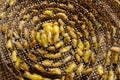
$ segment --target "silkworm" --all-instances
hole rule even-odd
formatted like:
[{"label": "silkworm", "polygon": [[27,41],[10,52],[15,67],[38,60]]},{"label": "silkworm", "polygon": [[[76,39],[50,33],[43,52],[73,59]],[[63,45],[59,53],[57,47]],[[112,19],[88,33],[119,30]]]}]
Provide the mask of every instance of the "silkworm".
[{"label": "silkworm", "polygon": [[31,73],[26,71],[24,75],[25,75],[25,77],[29,78],[27,79],[36,80],[42,80],[44,78],[42,76],[35,73],[31,74]]},{"label": "silkworm", "polygon": [[20,50],[23,50],[23,48],[20,42],[16,41],[18,42],[15,42],[16,47]]},{"label": "silkworm", "polygon": [[92,54],[91,50],[87,50],[84,55],[84,62],[87,63],[88,63],[91,56],[91,52]]},{"label": "silkworm", "polygon": [[57,68],[52,68],[48,70],[53,74],[61,75],[61,69]]},{"label": "silkworm", "polygon": [[17,51],[13,51],[11,55],[12,62],[13,60],[15,62],[17,59]]},{"label": "silkworm", "polygon": [[78,44],[79,49],[82,50],[84,49],[84,45],[82,41],[81,40]]},{"label": "silkworm", "polygon": [[30,53],[29,51],[28,56],[32,61],[37,61],[39,59],[31,52]]},{"label": "silkworm", "polygon": [[13,43],[11,39],[9,39],[6,44],[6,48],[12,50],[13,48]]},{"label": "silkworm", "polygon": [[62,41],[59,42],[55,44],[56,49],[62,47],[64,44],[64,42]]},{"label": "silkworm", "polygon": [[60,49],[61,54],[62,53],[69,51],[71,48],[71,46],[67,46]]},{"label": "silkworm", "polygon": [[44,16],[45,15],[52,16],[53,15],[53,11],[51,10],[47,10],[43,11]]},{"label": "silkworm", "polygon": [[102,65],[98,65],[97,70],[99,75],[102,75],[104,72],[103,66]]},{"label": "silkworm", "polygon": [[42,60],[42,65],[47,66],[51,66],[53,62],[52,60],[44,60],[43,62]]},{"label": "silkworm", "polygon": [[73,72],[77,66],[75,62],[71,62],[73,63],[69,64],[65,71],[68,72]]},{"label": "silkworm", "polygon": [[81,61],[81,59],[79,55],[77,54],[75,54],[76,61],[80,63]]},{"label": "silkworm", "polygon": [[82,73],[84,69],[84,65],[81,63],[77,69],[76,73],[78,74]]}]

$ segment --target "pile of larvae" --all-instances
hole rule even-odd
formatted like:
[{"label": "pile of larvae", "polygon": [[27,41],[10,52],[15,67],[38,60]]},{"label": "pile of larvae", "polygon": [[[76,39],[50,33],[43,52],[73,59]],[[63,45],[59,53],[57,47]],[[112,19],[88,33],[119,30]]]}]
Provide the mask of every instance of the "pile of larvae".
[{"label": "pile of larvae", "polygon": [[[49,1],[39,1],[35,2],[34,0],[31,4],[31,2],[26,0],[17,5],[17,0],[8,0],[9,2],[9,7],[16,6],[12,9],[7,11],[10,13],[4,12],[0,13],[0,18],[5,18],[6,16],[8,17],[7,22],[3,23],[1,27],[2,36],[4,40],[3,41],[3,46],[5,50],[4,51],[8,54],[11,61],[11,64],[13,64],[15,72],[14,73],[19,80],[89,80],[87,79],[94,80],[119,80],[120,78],[120,65],[118,65],[120,52],[120,45],[118,46],[110,46],[106,51],[102,51],[106,45],[106,40],[110,41],[115,34],[116,34],[117,28],[113,26],[112,27],[110,31],[109,30],[105,32],[100,30],[103,29],[101,24],[99,22],[98,26],[93,25],[93,22],[94,21],[95,21],[94,13],[90,12],[82,6],[78,4],[73,4],[69,1],[68,3],[62,3],[62,0],[59,1],[60,3]],[[86,18],[89,16],[93,21],[92,21]],[[84,17],[84,13],[85,9],[87,17],[85,15]],[[115,66],[115,69],[112,68]],[[79,11],[83,11],[83,13],[81,12]],[[4,15],[7,14],[9,15]]]}]

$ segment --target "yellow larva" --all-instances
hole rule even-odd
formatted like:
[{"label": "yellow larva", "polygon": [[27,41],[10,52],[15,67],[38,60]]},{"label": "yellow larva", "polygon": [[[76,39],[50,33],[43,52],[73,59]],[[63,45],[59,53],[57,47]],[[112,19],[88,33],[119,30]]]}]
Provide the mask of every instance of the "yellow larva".
[{"label": "yellow larva", "polygon": [[65,42],[61,41],[55,44],[56,49],[57,48],[59,48],[63,46],[65,44],[63,43]]},{"label": "yellow larva", "polygon": [[32,48],[35,48],[37,42],[35,41],[37,40],[33,40],[30,44],[31,49]]},{"label": "yellow larva", "polygon": [[45,15],[52,16],[53,15],[53,11],[51,10],[47,10],[43,11],[44,16]]},{"label": "yellow larva", "polygon": [[41,39],[41,35],[40,32],[36,32],[36,39],[40,44]]},{"label": "yellow larva", "polygon": [[73,57],[70,56],[66,57],[63,61],[63,63],[65,63],[71,60],[71,58]]},{"label": "yellow larva", "polygon": [[20,37],[17,31],[16,31],[14,32],[13,33],[14,37],[17,39],[21,38]]},{"label": "yellow larva", "polygon": [[29,52],[28,55],[28,56],[31,60],[35,61],[39,60],[37,58],[33,53]]},{"label": "yellow larva", "polygon": [[69,51],[70,51],[71,47],[72,46],[67,46],[60,49],[61,54],[62,53]]},{"label": "yellow larva", "polygon": [[73,62],[70,64],[69,65],[66,69],[65,71],[68,72],[73,72],[76,68],[77,66],[75,62]]},{"label": "yellow larva", "polygon": [[60,58],[62,56],[61,53],[57,53],[53,54],[50,53],[48,54],[49,53],[45,54],[45,57],[53,59]]},{"label": "yellow larva", "polygon": [[51,66],[53,62],[52,60],[44,60],[43,62],[42,60],[42,65],[47,66]]},{"label": "yellow larva", "polygon": [[85,49],[88,50],[90,49],[90,45],[89,41],[86,41],[85,44]]},{"label": "yellow larva", "polygon": [[79,49],[82,50],[84,49],[84,45],[82,41],[81,40],[78,44]]},{"label": "yellow larva", "polygon": [[99,75],[102,75],[104,72],[103,66],[102,65],[98,65],[97,70]]},{"label": "yellow larva", "polygon": [[31,30],[30,35],[30,39],[31,41],[35,40],[35,30],[33,30],[35,29]]},{"label": "yellow larva", "polygon": [[63,19],[64,21],[68,20],[68,18],[66,14],[64,13],[57,13],[56,16]]},{"label": "yellow larva", "polygon": [[75,48],[77,45],[77,39],[72,39],[72,44]]},{"label": "yellow larva", "polygon": [[72,72],[70,73],[65,76],[65,80],[74,80],[73,77],[74,79],[75,73]]},{"label": "yellow larva", "polygon": [[1,30],[4,34],[7,30],[7,27],[8,26],[4,25],[1,27]]},{"label": "yellow larva", "polygon": [[80,63],[81,61],[81,59],[79,55],[77,54],[75,54],[76,61]]},{"label": "yellow larva", "polygon": [[120,52],[120,47],[113,46],[112,48],[111,46],[111,50],[115,52]]},{"label": "yellow larva", "polygon": [[63,64],[60,62],[56,62],[51,65],[54,67],[58,67]]},{"label": "yellow larva", "polygon": [[87,63],[88,63],[92,53],[91,50],[87,50],[84,55],[84,62]]},{"label": "yellow larva", "polygon": [[38,21],[39,21],[39,17],[38,16],[34,16],[31,22],[33,25]]},{"label": "yellow larva", "polygon": [[53,68],[51,69],[48,70],[53,74],[56,74],[61,75],[61,69],[57,68]]},{"label": "yellow larva", "polygon": [[17,51],[13,51],[11,55],[12,62],[13,60],[15,62],[17,59]]},{"label": "yellow larva", "polygon": [[48,40],[47,36],[44,32],[44,30],[41,35],[41,44],[43,47],[47,47],[48,45]]},{"label": "yellow larva", "polygon": [[83,72],[84,68],[84,66],[82,62],[77,69],[76,73],[79,74]]},{"label": "yellow larva", "polygon": [[85,70],[85,74],[89,75],[90,74],[92,73],[93,69],[94,68],[89,68]]},{"label": "yellow larva", "polygon": [[11,39],[9,39],[6,44],[6,48],[12,50],[13,48],[13,43]]},{"label": "yellow larva", "polygon": [[25,28],[23,29],[24,37],[27,38],[29,37],[28,30],[29,29]]},{"label": "yellow larva", "polygon": [[115,80],[115,76],[114,71],[110,70],[108,76],[108,80]]},{"label": "yellow larva", "polygon": [[23,39],[23,45],[25,49],[29,49],[29,46],[27,40]]},{"label": "yellow larva", "polygon": [[78,48],[77,49],[77,53],[79,56],[83,56],[83,51]]},{"label": "yellow larva", "polygon": [[64,41],[65,43],[69,43],[70,41],[70,35],[69,37],[68,33],[66,33],[62,36],[64,36]]},{"label": "yellow larva", "polygon": [[20,42],[15,42],[16,47],[20,50],[23,50],[23,48]]},{"label": "yellow larva", "polygon": [[42,80],[44,78],[42,76],[35,73],[32,74],[26,71],[25,73],[25,77],[29,78],[27,79],[36,80]]},{"label": "yellow larva", "polygon": [[34,67],[43,72],[45,72],[45,70],[42,65],[38,64],[34,64],[36,65]]},{"label": "yellow larva", "polygon": [[29,71],[29,67],[28,66],[25,62],[21,62],[20,65],[20,69],[24,70],[25,71]]}]

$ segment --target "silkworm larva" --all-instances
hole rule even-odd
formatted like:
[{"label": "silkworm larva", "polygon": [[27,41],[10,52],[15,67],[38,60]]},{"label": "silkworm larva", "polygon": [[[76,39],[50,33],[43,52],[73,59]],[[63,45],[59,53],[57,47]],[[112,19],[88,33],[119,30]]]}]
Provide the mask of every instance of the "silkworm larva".
[{"label": "silkworm larva", "polygon": [[17,31],[16,31],[14,32],[13,33],[14,37],[17,39],[21,38],[20,37]]},{"label": "silkworm larva", "polygon": [[51,10],[47,10],[43,11],[44,16],[45,15],[52,16],[53,15],[53,11]]},{"label": "silkworm larva", "polygon": [[79,74],[83,72],[84,68],[84,66],[82,62],[77,69],[76,73]]},{"label": "silkworm larva", "polygon": [[89,36],[89,31],[88,30],[84,30],[84,35],[88,40]]},{"label": "silkworm larva", "polygon": [[31,22],[33,25],[38,21],[39,21],[39,17],[38,16],[34,16]]},{"label": "silkworm larva", "polygon": [[102,65],[98,65],[97,70],[99,75],[102,75],[104,72],[103,66]]},{"label": "silkworm larva", "polygon": [[11,55],[12,62],[13,60],[15,62],[17,59],[17,51],[13,51]]},{"label": "silkworm larva", "polygon": [[23,41],[23,45],[25,49],[29,49],[29,46],[27,40],[24,39]]},{"label": "silkworm larva", "polygon": [[67,46],[60,49],[61,54],[62,53],[69,51],[70,51],[71,47],[72,46]]},{"label": "silkworm larva", "polygon": [[57,48],[59,48],[63,46],[65,44],[63,43],[65,42],[61,41],[55,44],[56,49]]},{"label": "silkworm larva", "polygon": [[28,30],[29,29],[25,28],[23,29],[24,37],[27,38],[29,37]]},{"label": "silkworm larva", "polygon": [[42,60],[42,65],[47,66],[51,66],[53,62],[52,60],[44,60],[43,62]]},{"label": "silkworm larva", "polygon": [[69,73],[65,76],[65,80],[74,80],[73,77],[74,79],[75,73],[71,72],[73,73]]},{"label": "silkworm larva", "polygon": [[73,57],[70,56],[66,57],[63,61],[63,63],[65,63],[71,60],[71,58]]},{"label": "silkworm larva", "polygon": [[64,41],[65,43],[69,43],[70,41],[70,35],[69,37],[68,33],[66,33],[62,36],[64,36]]},{"label": "silkworm larva", "polygon": [[93,69],[94,68],[89,68],[85,70],[85,74],[89,75],[90,74],[92,73]]},{"label": "silkworm larva", "polygon": [[53,46],[49,46],[48,49],[50,51],[55,51],[55,47]]},{"label": "silkworm larva", "polygon": [[115,76],[114,71],[110,70],[108,76],[108,80],[115,80]]},{"label": "silkworm larva", "polygon": [[77,66],[75,62],[73,62],[70,64],[69,65],[65,71],[68,72],[73,72],[76,68]]},{"label": "silkworm larva", "polygon": [[36,32],[36,39],[40,44],[41,40],[41,37],[40,32]]},{"label": "silkworm larva", "polygon": [[31,80],[42,80],[44,78],[42,76],[35,73],[32,74],[26,71],[25,73],[25,77],[29,78]]},{"label": "silkworm larva", "polygon": [[75,47],[77,47],[77,39],[72,39],[72,45]]},{"label": "silkworm larva", "polygon": [[45,70],[42,65],[38,64],[34,64],[36,65],[34,67],[43,72],[45,72]]},{"label": "silkworm larva", "polygon": [[83,51],[78,48],[77,49],[77,53],[79,56],[83,56]]},{"label": "silkworm larva", "polygon": [[81,40],[78,44],[79,49],[82,50],[84,49],[84,45],[82,41]]},{"label": "silkworm larva", "polygon": [[81,60],[81,59],[79,55],[77,54],[75,54],[75,57],[78,63],[79,62],[80,64]]},{"label": "silkworm larva", "polygon": [[64,21],[68,20],[68,18],[66,14],[64,13],[57,13],[56,16],[63,19]]},{"label": "silkworm larva", "polygon": [[60,62],[56,62],[51,65],[54,67],[58,67],[63,64]]},{"label": "silkworm larva", "polygon": [[6,48],[12,50],[13,48],[13,43],[11,39],[9,39],[6,44]]},{"label": "silkworm larva", "polygon": [[28,55],[29,58],[33,61],[37,61],[38,59],[37,58],[33,53],[29,52]]},{"label": "silkworm larva", "polygon": [[21,42],[16,41],[18,42],[15,42],[16,47],[20,50],[23,50],[23,48],[21,44],[19,43]]},{"label": "silkworm larva", "polygon": [[48,40],[47,35],[43,32],[42,31],[41,38],[41,43],[43,47],[47,47],[48,45]]},{"label": "silkworm larva", "polygon": [[113,46],[112,48],[111,46],[111,50],[115,52],[120,52],[120,47]]},{"label": "silkworm larva", "polygon": [[20,65],[20,69],[25,70],[23,71],[28,71],[29,69],[28,65],[24,62],[21,62]]},{"label": "silkworm larva", "polygon": [[35,30],[33,30],[35,29],[31,30],[30,35],[30,39],[31,41],[35,40]]},{"label": "silkworm larva", "polygon": [[91,50],[87,50],[84,55],[84,62],[87,63],[88,63],[91,56],[91,52],[92,54]]},{"label": "silkworm larva", "polygon": [[119,58],[119,54],[115,52],[114,51],[113,58],[113,63],[116,64],[118,63]]},{"label": "silkworm larva", "polygon": [[22,61],[18,56],[17,59],[15,63],[15,66],[18,70]]},{"label": "silkworm larva", "polygon": [[53,74],[61,75],[61,69],[57,68],[53,68],[48,70]]},{"label": "silkworm larva", "polygon": [[85,44],[85,49],[88,50],[90,49],[90,45],[89,41],[86,41]]},{"label": "silkworm larva", "polygon": [[32,48],[35,48],[36,44],[36,40],[33,40],[30,44],[31,49]]},{"label": "silkworm larva", "polygon": [[1,30],[4,34],[7,30],[7,27],[8,26],[4,25],[1,27]]},{"label": "silkworm larva", "polygon": [[94,64],[96,60],[95,55],[93,52],[91,55],[91,63]]}]

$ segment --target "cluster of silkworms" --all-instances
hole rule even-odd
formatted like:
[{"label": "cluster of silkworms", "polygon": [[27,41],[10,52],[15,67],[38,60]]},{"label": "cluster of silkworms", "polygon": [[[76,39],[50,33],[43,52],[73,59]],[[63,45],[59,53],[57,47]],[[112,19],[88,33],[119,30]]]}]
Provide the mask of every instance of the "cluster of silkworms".
[{"label": "cluster of silkworms", "polygon": [[[8,11],[0,13],[0,17],[3,21],[3,24],[1,26],[2,38],[3,50],[6,54],[3,56],[9,55],[10,60],[12,65],[14,66],[14,70],[13,70],[19,80],[55,80],[88,80],[86,79],[95,80],[113,80],[120,79],[120,65],[118,64],[119,60],[120,46],[113,46],[111,42],[116,34],[118,32],[117,27],[112,26],[110,30],[106,27],[104,27],[101,23],[97,21],[94,15],[96,15],[97,11],[93,9],[93,11],[88,9],[92,7],[90,7],[86,4],[82,2],[82,5],[77,3],[77,0],[73,1],[68,0],[52,0],[38,1],[40,0],[30,1],[29,0],[18,2],[20,1],[14,0],[7,0],[9,1],[5,3],[12,9],[8,9]],[[103,47],[108,46],[108,49],[107,49]],[[102,61],[100,64],[100,56]],[[113,66],[115,66],[115,69],[113,69]],[[102,51],[102,50],[106,50],[107,51]]]}]

